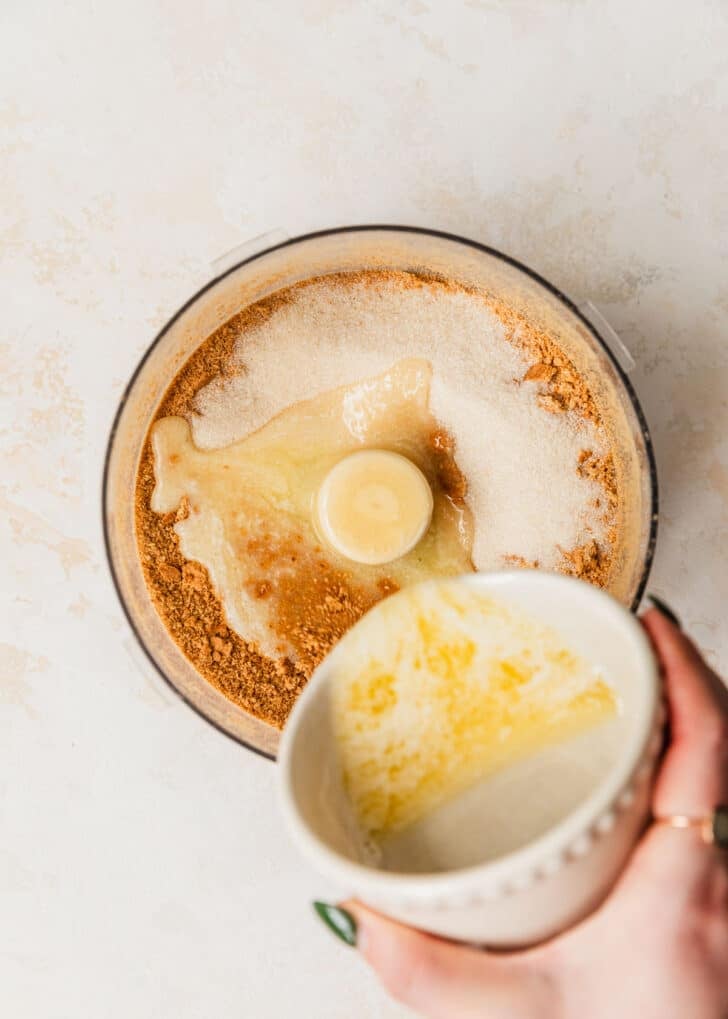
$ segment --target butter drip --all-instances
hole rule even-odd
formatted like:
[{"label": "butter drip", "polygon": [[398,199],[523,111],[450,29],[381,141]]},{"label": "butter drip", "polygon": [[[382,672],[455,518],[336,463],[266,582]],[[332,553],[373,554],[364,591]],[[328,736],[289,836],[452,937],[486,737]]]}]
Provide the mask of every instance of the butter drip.
[{"label": "butter drip", "polygon": [[[254,433],[221,449],[196,448],[188,422],[179,416],[157,420],[152,430],[155,482],[150,506],[157,513],[178,512],[176,530],[182,555],[205,566],[232,628],[270,657],[287,657],[296,662],[305,650],[306,614],[332,613],[318,578],[327,567],[335,570],[344,596],[353,591],[362,612],[390,591],[429,577],[453,575],[471,570],[472,521],[463,497],[461,477],[444,433],[428,408],[432,368],[426,360],[406,359],[381,375],[319,395],[287,408]],[[399,453],[420,468],[433,492],[432,522],[417,546],[395,561],[380,566],[355,563],[319,542],[316,520],[316,495],[325,477],[337,463],[354,451],[375,448]],[[291,592],[305,593],[306,603],[291,622]]]}]

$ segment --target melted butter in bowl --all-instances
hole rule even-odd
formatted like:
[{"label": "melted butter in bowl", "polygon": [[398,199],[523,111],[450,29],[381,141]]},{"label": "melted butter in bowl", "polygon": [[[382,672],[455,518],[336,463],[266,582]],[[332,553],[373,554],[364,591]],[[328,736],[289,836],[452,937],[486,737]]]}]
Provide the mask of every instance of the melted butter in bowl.
[{"label": "melted butter in bowl", "polygon": [[621,701],[601,670],[574,651],[556,630],[482,591],[457,582],[441,582],[408,589],[382,603],[349,632],[332,656],[330,676],[333,725],[345,790],[361,830],[378,847],[384,868],[412,872],[429,872],[473,865],[517,848],[557,822],[585,798],[613,764],[619,748]]}]

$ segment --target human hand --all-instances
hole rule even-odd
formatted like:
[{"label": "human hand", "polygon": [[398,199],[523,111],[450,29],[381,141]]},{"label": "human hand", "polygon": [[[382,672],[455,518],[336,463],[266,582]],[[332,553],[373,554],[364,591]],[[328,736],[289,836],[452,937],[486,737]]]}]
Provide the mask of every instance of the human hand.
[{"label": "human hand", "polygon": [[[354,902],[344,904],[338,923],[355,918],[348,932],[391,995],[428,1019],[667,1019],[726,1019],[728,1015],[728,853],[705,844],[694,831],[681,831],[652,822],[642,838],[615,888],[600,908],[574,928],[540,946],[508,953],[495,953],[452,943],[406,928]],[[716,805],[728,803],[728,691],[690,642],[665,614],[653,609],[642,618],[664,671],[670,715],[670,740],[654,785],[653,816],[710,814]]]}]

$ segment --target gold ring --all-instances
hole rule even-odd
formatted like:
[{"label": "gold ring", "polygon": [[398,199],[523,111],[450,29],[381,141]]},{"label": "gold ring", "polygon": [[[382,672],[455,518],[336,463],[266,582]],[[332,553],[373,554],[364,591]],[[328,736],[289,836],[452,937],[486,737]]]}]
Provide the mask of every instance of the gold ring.
[{"label": "gold ring", "polygon": [[654,822],[659,825],[680,829],[692,829],[697,830],[702,840],[707,844],[714,845],[718,848],[728,851],[728,805],[719,805],[710,814],[699,816],[694,816],[683,814],[678,814],[655,817]]}]

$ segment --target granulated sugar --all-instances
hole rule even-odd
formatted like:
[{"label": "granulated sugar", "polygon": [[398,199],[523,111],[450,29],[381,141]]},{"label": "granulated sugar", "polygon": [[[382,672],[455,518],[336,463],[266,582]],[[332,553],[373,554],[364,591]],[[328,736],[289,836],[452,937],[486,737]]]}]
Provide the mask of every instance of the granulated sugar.
[{"label": "granulated sugar", "polygon": [[383,372],[405,357],[427,358],[433,366],[432,411],[456,441],[455,456],[468,482],[468,501],[475,519],[474,564],[478,570],[499,569],[515,558],[550,569],[562,564],[565,552],[592,541],[604,542],[610,522],[605,520],[603,487],[578,473],[579,455],[586,449],[599,456],[609,453],[609,445],[593,422],[570,410],[552,414],[538,402],[544,386],[537,377],[523,381],[535,358],[509,341],[504,324],[478,295],[421,281],[400,272],[324,279],[290,290],[260,325],[246,329],[236,344],[232,362],[240,368],[238,374],[214,380],[197,394],[192,422],[195,444],[206,449],[227,445],[258,428],[292,403]]}]

